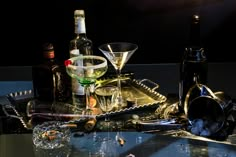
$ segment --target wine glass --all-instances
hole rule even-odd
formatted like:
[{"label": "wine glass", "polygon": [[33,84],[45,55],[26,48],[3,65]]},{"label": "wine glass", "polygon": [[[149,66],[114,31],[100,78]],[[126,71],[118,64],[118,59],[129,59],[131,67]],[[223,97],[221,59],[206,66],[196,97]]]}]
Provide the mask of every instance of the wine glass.
[{"label": "wine glass", "polygon": [[119,106],[119,108],[126,107],[127,102],[123,99],[121,89],[121,81],[120,79],[121,75],[121,71],[127,62],[133,54],[138,48],[139,47],[135,44],[126,42],[110,42],[112,43],[107,43],[102,45],[98,47],[100,51],[104,54],[111,63],[115,69],[117,73],[117,85],[119,90],[116,102]]},{"label": "wine glass", "polygon": [[92,103],[90,103],[90,85],[94,84],[98,78],[105,74],[107,71],[108,67],[106,58],[100,56],[92,55],[81,55],[79,56],[70,58],[64,62],[64,63],[66,67],[66,71],[70,77],[75,78],[77,79],[82,86],[84,86],[85,90],[86,98],[86,106],[85,113],[89,115],[93,114],[92,105]]}]

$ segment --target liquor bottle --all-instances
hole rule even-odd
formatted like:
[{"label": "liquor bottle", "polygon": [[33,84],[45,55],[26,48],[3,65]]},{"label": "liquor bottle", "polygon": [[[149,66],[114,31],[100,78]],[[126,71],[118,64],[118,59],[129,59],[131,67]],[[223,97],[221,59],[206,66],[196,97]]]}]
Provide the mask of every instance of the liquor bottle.
[{"label": "liquor bottle", "polygon": [[181,64],[180,65],[180,72],[179,93],[179,107],[180,111],[184,111],[185,105],[185,99],[189,89],[197,83],[206,85],[207,83],[207,75],[208,71],[207,58],[203,47],[201,43],[200,19],[200,15],[193,15],[191,19],[191,24],[189,38],[189,42],[186,48],[185,49]]},{"label": "liquor bottle", "polygon": [[[69,50],[70,48],[70,57],[74,57],[80,55],[92,55],[93,53],[93,44],[91,40],[87,38],[86,33],[85,19],[85,15],[84,10],[75,10],[74,13],[74,23],[75,29],[74,27],[75,38],[70,41]],[[84,87],[80,85],[76,79],[74,78],[72,78],[71,86],[72,90],[72,103],[77,106],[80,107],[85,107],[85,94]]]},{"label": "liquor bottle", "polygon": [[41,101],[48,102],[56,102],[54,101],[61,102],[65,102],[69,100],[71,96],[70,95],[71,93],[68,86],[69,77],[66,73],[65,68],[57,59],[56,61],[55,54],[53,44],[49,43],[45,43],[43,46],[42,53],[42,62],[39,64],[33,66],[32,69],[32,74],[34,93],[35,98],[36,98]]}]

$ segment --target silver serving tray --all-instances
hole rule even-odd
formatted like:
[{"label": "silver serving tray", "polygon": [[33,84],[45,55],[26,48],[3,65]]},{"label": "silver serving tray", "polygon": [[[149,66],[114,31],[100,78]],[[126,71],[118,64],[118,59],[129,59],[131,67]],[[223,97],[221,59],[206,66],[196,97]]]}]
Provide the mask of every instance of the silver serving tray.
[{"label": "silver serving tray", "polygon": [[[130,107],[123,108],[119,110],[112,111],[108,113],[104,113],[96,115],[97,118],[103,117],[106,115],[110,115],[110,116],[114,115],[127,113],[131,113],[136,110],[145,108],[154,107],[155,109],[159,106],[158,105],[166,101],[167,100],[166,96],[163,95],[158,92],[159,85],[151,81],[152,80],[144,79],[140,80],[132,79],[129,77],[123,77],[122,80],[122,90],[124,95],[133,95],[131,96],[137,98],[137,103],[134,105]],[[29,90],[27,91],[20,91],[8,94],[7,97],[13,99],[16,103],[19,102],[24,102],[26,103],[34,98],[33,90]],[[7,116],[13,117],[19,119],[25,128],[30,129],[27,125],[28,121],[24,120],[30,117],[25,117],[26,113],[23,113],[27,111],[19,111],[15,108],[14,104],[12,104],[12,108],[15,113],[16,114],[12,115],[7,113],[6,112]],[[117,79],[106,79],[104,80],[100,80],[96,85],[98,86],[106,84],[116,84]],[[72,120],[77,121],[83,120],[83,118],[75,118]],[[9,107],[9,105],[5,106],[2,107],[4,108]],[[53,114],[51,114],[51,116],[56,116]],[[50,114],[46,115],[50,117]]]}]

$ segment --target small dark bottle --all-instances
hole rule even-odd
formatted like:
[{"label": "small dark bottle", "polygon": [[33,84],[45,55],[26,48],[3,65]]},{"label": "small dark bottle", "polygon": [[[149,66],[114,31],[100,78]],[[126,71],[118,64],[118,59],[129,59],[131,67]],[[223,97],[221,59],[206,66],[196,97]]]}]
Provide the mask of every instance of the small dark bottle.
[{"label": "small dark bottle", "polygon": [[206,85],[207,83],[207,75],[208,71],[207,58],[204,49],[201,44],[200,25],[200,19],[199,15],[193,15],[191,19],[191,21],[190,36],[188,45],[185,49],[182,61],[180,64],[180,72],[179,93],[179,107],[180,111],[184,111],[184,108],[185,104],[184,104],[186,96],[190,88],[196,84],[197,83]]},{"label": "small dark bottle", "polygon": [[56,101],[61,102],[65,102],[69,100],[71,91],[68,87],[70,87],[67,82],[70,82],[69,77],[66,72],[64,65],[59,63],[55,58],[54,48],[52,44],[51,43],[47,43],[43,45],[43,51],[42,53],[43,59],[42,63],[37,65],[33,66],[32,71],[34,94],[35,98],[36,98],[41,101],[51,102]]}]

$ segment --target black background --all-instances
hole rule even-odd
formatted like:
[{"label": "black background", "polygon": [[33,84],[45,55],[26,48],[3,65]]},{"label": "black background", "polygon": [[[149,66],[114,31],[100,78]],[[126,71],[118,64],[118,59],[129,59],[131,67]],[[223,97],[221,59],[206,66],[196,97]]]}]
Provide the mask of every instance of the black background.
[{"label": "black background", "polygon": [[196,13],[201,16],[201,30],[202,42],[205,48],[209,62],[236,62],[234,58],[236,38],[236,0],[136,0],[62,0],[56,1],[44,0],[26,1],[6,1],[4,5],[1,3],[1,49],[0,66],[29,66],[39,62],[41,43],[49,41],[54,44],[57,58],[62,61],[68,58],[69,53],[68,48],[69,41],[74,37],[74,26],[73,13],[75,9],[85,9],[87,36],[94,42],[94,54],[99,55],[103,54],[96,48],[102,43],[116,41],[126,41],[136,43],[139,47],[128,63],[142,64],[151,63],[166,63],[179,62],[181,58],[188,36],[190,16]]}]

